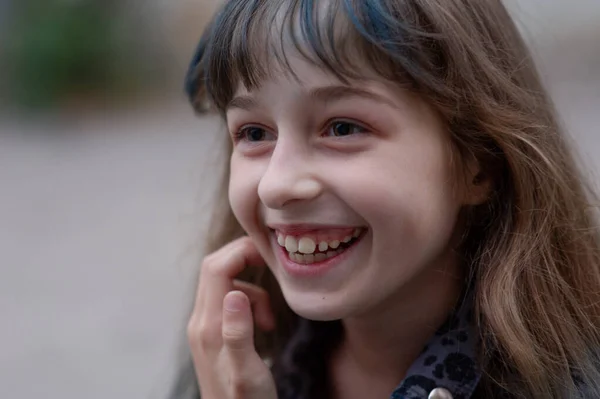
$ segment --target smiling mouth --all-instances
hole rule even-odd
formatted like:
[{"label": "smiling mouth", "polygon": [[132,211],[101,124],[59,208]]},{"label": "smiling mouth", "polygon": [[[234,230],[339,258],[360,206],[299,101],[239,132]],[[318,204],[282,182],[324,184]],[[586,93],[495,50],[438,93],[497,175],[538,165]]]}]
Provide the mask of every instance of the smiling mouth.
[{"label": "smiling mouth", "polygon": [[278,245],[283,248],[291,261],[295,263],[308,265],[326,261],[344,252],[358,242],[366,232],[367,228],[349,228],[345,229],[336,229],[335,231],[321,232],[305,235],[287,235],[279,231],[274,231]]}]

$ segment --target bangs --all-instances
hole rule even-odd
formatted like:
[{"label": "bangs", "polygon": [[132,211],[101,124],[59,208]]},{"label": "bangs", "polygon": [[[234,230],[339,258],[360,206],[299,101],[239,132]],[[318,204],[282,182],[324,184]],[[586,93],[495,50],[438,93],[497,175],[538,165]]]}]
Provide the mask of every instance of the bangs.
[{"label": "bangs", "polygon": [[205,31],[193,58],[186,79],[186,93],[198,112],[207,103],[223,113],[239,86],[243,85],[249,91],[259,87],[264,79],[278,72],[296,77],[289,56],[299,56],[314,65],[330,73],[346,84],[351,80],[362,80],[366,75],[365,68],[382,78],[413,87],[419,86],[419,82],[432,82],[433,76],[426,76],[429,69],[422,66],[424,62],[431,64],[432,53],[436,53],[437,34],[419,29],[425,17],[416,7],[405,2],[392,2],[385,0],[256,0],[238,1],[232,0],[227,3]]}]

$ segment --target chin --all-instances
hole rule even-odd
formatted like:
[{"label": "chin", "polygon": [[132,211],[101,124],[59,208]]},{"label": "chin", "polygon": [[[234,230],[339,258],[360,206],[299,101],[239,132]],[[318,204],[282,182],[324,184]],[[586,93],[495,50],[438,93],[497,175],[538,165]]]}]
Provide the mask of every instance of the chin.
[{"label": "chin", "polygon": [[317,321],[332,321],[347,318],[353,313],[349,307],[348,304],[333,295],[321,294],[314,293],[306,294],[291,293],[287,294],[284,291],[284,297],[293,312],[306,319]]}]

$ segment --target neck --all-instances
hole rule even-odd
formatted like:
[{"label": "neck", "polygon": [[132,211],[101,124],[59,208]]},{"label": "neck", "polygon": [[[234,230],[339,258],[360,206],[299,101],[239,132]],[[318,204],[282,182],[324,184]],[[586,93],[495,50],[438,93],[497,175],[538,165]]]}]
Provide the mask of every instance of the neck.
[{"label": "neck", "polygon": [[335,373],[345,380],[335,385],[347,387],[369,382],[369,387],[380,386],[383,395],[389,395],[403,378],[411,365],[421,352],[429,339],[446,319],[459,298],[463,288],[463,277],[459,270],[458,263],[454,259],[445,266],[428,269],[407,284],[405,288],[366,314],[343,320],[344,332],[344,340],[334,358],[334,368],[343,369]]}]

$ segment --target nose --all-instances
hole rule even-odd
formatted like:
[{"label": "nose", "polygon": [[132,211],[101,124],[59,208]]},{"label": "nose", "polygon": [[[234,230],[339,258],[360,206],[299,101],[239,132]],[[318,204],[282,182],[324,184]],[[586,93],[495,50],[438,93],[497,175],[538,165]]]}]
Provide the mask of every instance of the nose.
[{"label": "nose", "polygon": [[279,139],[272,154],[267,167],[258,185],[258,194],[260,199],[266,207],[273,209],[281,209],[288,204],[299,201],[308,201],[319,197],[323,190],[322,185],[317,176],[312,172],[313,166],[310,157],[310,149],[305,148],[290,141],[286,141]]}]

